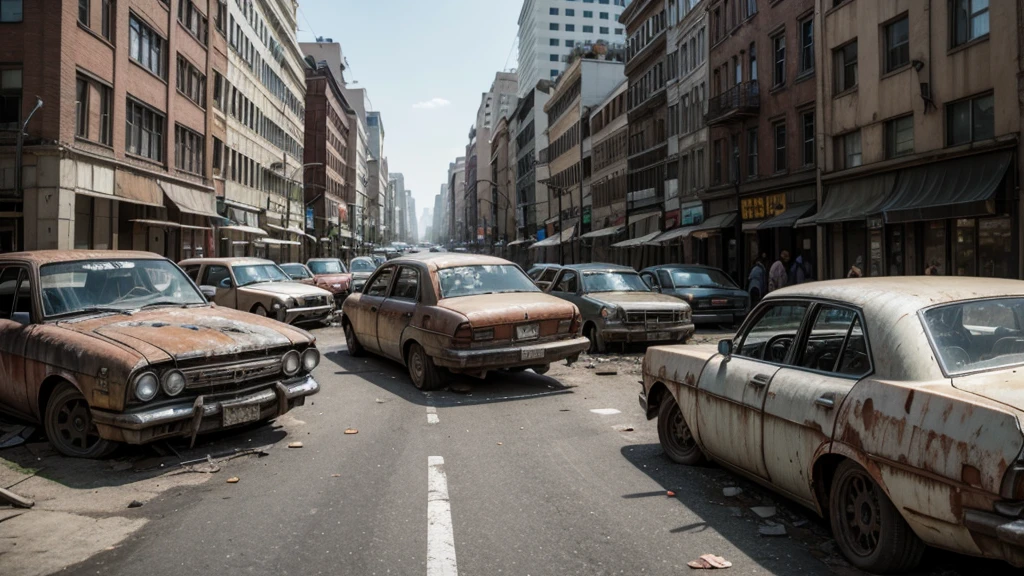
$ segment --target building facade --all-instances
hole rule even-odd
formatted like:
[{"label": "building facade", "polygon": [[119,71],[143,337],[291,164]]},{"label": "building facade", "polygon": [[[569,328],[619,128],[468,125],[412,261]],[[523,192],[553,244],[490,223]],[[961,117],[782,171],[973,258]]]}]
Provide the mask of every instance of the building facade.
[{"label": "building facade", "polygon": [[592,164],[591,187],[591,230],[583,234],[584,245],[589,251],[593,262],[614,262],[614,255],[610,247],[624,231],[627,169],[627,152],[628,130],[626,110],[626,94],[628,83],[624,78],[605,100],[593,108],[589,119],[592,144],[591,159]]},{"label": "building facade", "polygon": [[550,96],[552,85],[551,80],[540,80],[534,87],[518,100],[514,115],[510,137],[515,134],[516,208],[517,239],[512,242],[525,244],[531,237],[539,240],[545,237],[544,223],[548,218],[549,213],[546,182],[549,174],[547,165],[538,163],[540,150],[547,149],[547,116],[543,110]]},{"label": "building facade", "polygon": [[468,224],[466,242],[485,244],[489,235],[487,229],[493,225],[490,215],[492,211],[490,188],[492,180],[490,160],[491,156],[490,148],[492,131],[498,118],[509,116],[516,107],[517,74],[513,72],[497,72],[488,92],[482,94],[475,124],[470,130],[467,148],[466,181],[466,189],[467,201],[464,216]]},{"label": "building facade", "polygon": [[503,248],[516,237],[515,218],[515,208],[511,199],[515,193],[515,157],[510,137],[508,116],[503,115],[498,118],[490,144],[490,171],[491,177],[489,201],[491,229],[489,231],[489,242],[491,246],[498,246]]},{"label": "building facade", "polygon": [[367,190],[367,206],[365,216],[368,222],[365,231],[365,241],[372,246],[385,244],[382,232],[383,221],[382,216],[387,209],[386,201],[388,177],[387,166],[387,160],[384,154],[384,138],[385,134],[383,122],[380,112],[369,111],[366,118],[368,133],[367,168],[368,185]]},{"label": "building facade", "polygon": [[448,178],[449,202],[448,201],[449,222],[447,242],[452,246],[462,241],[465,224],[464,216],[465,204],[465,157],[458,157],[455,162],[449,163]]}]

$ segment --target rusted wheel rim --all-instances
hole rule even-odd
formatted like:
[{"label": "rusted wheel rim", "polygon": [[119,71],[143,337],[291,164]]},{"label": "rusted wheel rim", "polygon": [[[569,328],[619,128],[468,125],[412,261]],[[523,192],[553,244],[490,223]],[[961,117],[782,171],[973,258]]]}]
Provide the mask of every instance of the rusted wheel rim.
[{"label": "rusted wheel rim", "polygon": [[696,444],[692,434],[688,426],[682,416],[681,410],[676,406],[672,413],[669,424],[670,440],[676,450],[680,452],[689,452],[695,448]]},{"label": "rusted wheel rim", "polygon": [[413,379],[416,384],[419,385],[423,384],[425,369],[423,359],[418,349],[413,349],[410,355],[409,364],[409,368]]},{"label": "rusted wheel rim", "polygon": [[65,402],[58,411],[55,423],[55,429],[59,442],[73,452],[86,452],[101,440],[91,418],[91,413],[85,400],[81,398],[73,398]]},{"label": "rusted wheel rim", "polygon": [[859,556],[868,556],[876,550],[880,542],[881,522],[881,508],[873,481],[864,472],[852,472],[844,478],[840,487],[841,519],[842,536],[850,548]]}]

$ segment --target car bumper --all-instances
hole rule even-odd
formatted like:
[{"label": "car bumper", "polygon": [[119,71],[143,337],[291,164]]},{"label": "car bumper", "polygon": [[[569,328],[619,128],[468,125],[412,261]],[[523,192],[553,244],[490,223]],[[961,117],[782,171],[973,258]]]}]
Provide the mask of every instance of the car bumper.
[{"label": "car bumper", "polygon": [[748,311],[741,309],[737,310],[695,310],[692,315],[693,322],[696,324],[710,323],[723,324],[731,324],[741,322],[745,317]]},{"label": "car bumper", "polygon": [[964,515],[964,525],[971,533],[979,547],[984,551],[986,556],[999,558],[1018,567],[1024,567],[1024,519],[1006,516],[993,512],[968,509]]},{"label": "car bumper", "polygon": [[284,321],[289,324],[300,322],[306,322],[322,320],[328,317],[334,308],[334,305],[326,305],[322,306],[297,308],[291,308],[286,311]]},{"label": "car bumper", "polygon": [[[190,436],[268,419],[284,414],[294,407],[303,405],[306,397],[317,393],[321,388],[310,374],[295,379],[267,384],[236,393],[201,395],[193,401],[170,402],[153,407],[144,406],[124,412],[114,412],[92,409],[92,417],[102,438],[133,444],[141,444],[164,438]],[[235,423],[225,423],[225,406],[230,411],[247,410],[252,414],[258,411],[258,417]]]},{"label": "car bumper", "polygon": [[578,337],[569,339],[528,345],[486,349],[451,350],[446,348],[433,358],[437,365],[452,369],[466,369],[483,370],[524,366],[539,366],[566,359],[574,360],[591,345],[586,337]]},{"label": "car bumper", "polygon": [[644,325],[607,325],[602,328],[601,336],[605,342],[623,342],[627,343],[642,342],[673,342],[685,340],[691,337],[695,331],[695,327],[693,323],[664,327],[648,328]]}]

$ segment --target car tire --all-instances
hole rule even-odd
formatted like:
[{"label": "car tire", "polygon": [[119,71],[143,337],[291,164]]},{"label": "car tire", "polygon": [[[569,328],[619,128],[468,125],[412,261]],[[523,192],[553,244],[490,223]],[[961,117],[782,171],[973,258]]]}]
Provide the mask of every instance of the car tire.
[{"label": "car tire", "polygon": [[269,317],[267,311],[261,304],[256,304],[250,312],[258,316],[265,317]]},{"label": "car tire", "polygon": [[99,437],[91,418],[91,412],[85,397],[70,383],[65,382],[58,385],[50,396],[44,411],[44,427],[48,438],[52,446],[63,455],[71,457],[96,459],[106,457],[115,451],[119,444]]},{"label": "car tire", "polygon": [[596,325],[590,324],[586,334],[587,337],[590,341],[590,347],[588,351],[589,354],[606,353],[607,349],[607,346],[602,337],[599,330]]},{"label": "car tire", "polygon": [[681,410],[672,394],[666,391],[663,395],[659,406],[657,426],[660,443],[666,455],[674,462],[691,466],[705,462],[705,457],[697,443],[688,425],[682,415]]},{"label": "car tire", "polygon": [[859,569],[880,574],[905,572],[918,565],[926,547],[912,530],[882,489],[861,466],[849,459],[839,465],[833,477],[829,498],[829,518],[838,547],[849,562]]},{"label": "car tire", "polygon": [[406,361],[410,377],[416,388],[422,391],[430,391],[438,389],[441,384],[440,370],[434,363],[433,359],[426,353],[420,344],[413,342],[408,350]]},{"label": "car tire", "polygon": [[358,340],[356,336],[351,322],[345,322],[344,328],[344,332],[347,348],[350,356],[355,357],[362,357],[365,353],[365,349]]},{"label": "car tire", "polygon": [[543,375],[547,373],[550,369],[550,364],[543,365],[530,367],[534,372],[539,375]]}]

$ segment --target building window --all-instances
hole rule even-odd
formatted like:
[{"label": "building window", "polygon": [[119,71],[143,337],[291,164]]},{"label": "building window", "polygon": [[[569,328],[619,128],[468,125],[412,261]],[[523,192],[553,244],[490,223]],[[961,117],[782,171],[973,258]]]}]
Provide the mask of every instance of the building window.
[{"label": "building window", "polygon": [[89,0],[78,0],[78,21],[83,25],[89,28],[90,22],[90,4]]},{"label": "building window", "polygon": [[217,12],[215,18],[215,28],[224,36],[226,36],[228,11],[226,2],[222,0],[218,0],[217,5]]},{"label": "building window", "polygon": [[835,93],[841,93],[853,89],[858,85],[857,55],[857,41],[855,40],[834,50],[835,72]]},{"label": "building window", "polygon": [[549,45],[552,46],[558,46],[560,42],[559,41],[559,40],[555,38],[551,38],[550,40],[549,38]]},{"label": "building window", "polygon": [[749,47],[749,71],[748,76],[752,82],[758,80],[757,70],[757,66],[756,43],[751,43]]},{"label": "building window", "polygon": [[206,77],[181,54],[179,53],[177,59],[177,90],[201,107],[205,108],[206,104]]},{"label": "building window", "polygon": [[859,130],[835,138],[836,150],[835,156],[838,170],[853,168],[862,165],[861,140],[861,134]]},{"label": "building window", "polygon": [[205,140],[203,136],[180,125],[175,126],[175,167],[180,170],[202,176],[204,172],[204,150]]},{"label": "building window", "polygon": [[985,95],[947,104],[947,145],[952,146],[974,141],[994,138],[994,102],[992,94]]},{"label": "building window", "polygon": [[549,30],[554,31],[558,31],[559,29],[559,24],[557,23],[551,22],[553,23],[549,23]]},{"label": "building window", "polygon": [[748,129],[746,142],[747,146],[747,175],[748,179],[756,178],[758,174],[758,132],[756,127]]},{"label": "building window", "polygon": [[113,113],[112,108],[113,102],[112,87],[100,85],[99,89],[100,97],[100,142],[105,145],[109,146],[113,146]]},{"label": "building window", "polygon": [[586,18],[593,18],[593,11],[589,11],[585,10],[584,12],[583,10],[583,17]]},{"label": "building window", "polygon": [[609,27],[600,27],[599,29],[599,33],[603,35],[608,35],[609,33]]},{"label": "building window", "polygon": [[101,34],[106,40],[111,41],[114,24],[113,20],[116,12],[113,6],[113,0],[101,0]]},{"label": "building window", "polygon": [[558,76],[559,72],[559,71],[555,69],[551,69],[550,72],[550,76],[554,77]]},{"label": "building window", "polygon": [[81,77],[76,80],[76,137],[88,138],[89,108],[89,82]]},{"label": "building window", "polygon": [[75,194],[74,242],[74,249],[79,250],[87,250],[93,248],[92,236],[93,228],[94,199],[92,197],[79,194]]},{"label": "building window", "polygon": [[178,14],[178,21],[184,25],[196,39],[205,45],[208,43],[208,20],[196,7],[190,0],[180,0]]},{"label": "building window", "polygon": [[622,28],[616,28],[615,30],[615,34],[618,35],[624,35],[624,29]]},{"label": "building window", "polygon": [[726,152],[725,147],[726,143],[724,139],[717,139],[713,145],[714,159],[713,176],[714,182],[717,184],[722,182],[722,155]]},{"label": "building window", "polygon": [[592,25],[585,25],[581,28],[583,28],[583,33],[593,33],[594,29]]},{"label": "building window", "polygon": [[551,7],[550,9],[549,7],[549,15],[553,15],[555,16],[559,15],[559,9],[555,7]]},{"label": "building window", "polygon": [[568,17],[574,17],[575,15],[575,10],[573,9],[566,9],[565,11],[565,15]]},{"label": "building window", "polygon": [[885,123],[885,136],[886,140],[885,147],[886,158],[894,158],[913,153],[914,149],[913,124],[913,115],[909,115],[892,120]]},{"label": "building window", "polygon": [[559,56],[556,54],[551,54],[550,56],[549,54],[549,59],[551,62],[555,62],[559,61]]},{"label": "building window", "polygon": [[989,34],[989,0],[953,0],[952,24],[951,28],[953,32],[952,45],[957,46],[985,36]]},{"label": "building window", "polygon": [[787,169],[786,142],[786,128],[785,121],[781,121],[773,124],[774,140],[774,172],[782,172]]},{"label": "building window", "polygon": [[163,161],[164,116],[148,107],[136,101],[128,98],[126,108],[126,152],[157,161]]},{"label": "building window", "polygon": [[885,27],[885,72],[891,72],[909,64],[909,18],[905,16],[891,23]]},{"label": "building window", "polygon": [[744,11],[743,15],[744,19],[751,17],[757,13],[757,0],[741,0],[743,3]]},{"label": "building window", "polygon": [[731,182],[739,182],[740,178],[740,133],[731,134],[730,143],[729,168],[729,177]]},{"label": "building window", "polygon": [[23,0],[0,0],[0,22],[5,23],[21,22],[23,19]]},{"label": "building window", "polygon": [[804,74],[811,73],[814,69],[814,51],[813,16],[799,23],[800,45],[800,54],[799,73]]},{"label": "building window", "polygon": [[164,49],[164,39],[157,35],[155,31],[140,20],[134,14],[130,14],[129,49],[131,58],[147,69],[161,78],[165,78]]},{"label": "building window", "polygon": [[815,130],[814,111],[801,113],[803,146],[802,153],[802,166],[810,166],[815,164]]},{"label": "building window", "polygon": [[608,20],[609,18],[609,13],[605,12],[601,12],[599,15],[599,18],[604,20]]},{"label": "building window", "polygon": [[780,86],[784,84],[786,79],[786,66],[785,60],[786,56],[785,37],[784,33],[772,38],[773,52],[773,86]]},{"label": "building window", "polygon": [[565,31],[570,32],[574,32],[575,30],[575,25],[573,24],[566,24],[565,27]]}]

